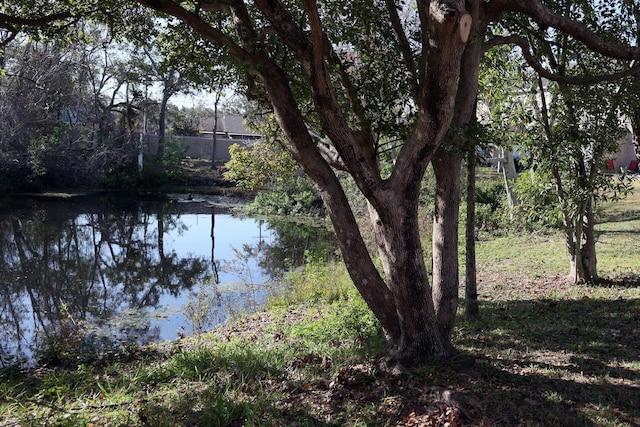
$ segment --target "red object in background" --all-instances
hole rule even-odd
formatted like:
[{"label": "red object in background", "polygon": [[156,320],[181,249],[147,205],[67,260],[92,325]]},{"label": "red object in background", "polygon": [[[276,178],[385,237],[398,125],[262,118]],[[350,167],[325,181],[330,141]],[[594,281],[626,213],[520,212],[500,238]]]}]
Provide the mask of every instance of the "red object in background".
[{"label": "red object in background", "polygon": [[614,170],[615,168],[614,160],[610,159],[608,160],[606,160],[606,166],[607,170]]}]

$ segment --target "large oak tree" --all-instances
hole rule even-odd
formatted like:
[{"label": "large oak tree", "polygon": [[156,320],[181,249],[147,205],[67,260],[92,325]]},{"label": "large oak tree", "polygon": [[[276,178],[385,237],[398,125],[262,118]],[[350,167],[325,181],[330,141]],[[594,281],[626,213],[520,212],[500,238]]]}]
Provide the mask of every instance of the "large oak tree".
[{"label": "large oak tree", "polygon": [[[75,17],[86,13],[134,36],[159,33],[176,49],[183,48],[186,63],[203,57],[202,52],[209,52],[211,64],[231,60],[246,78],[246,89],[253,97],[269,103],[286,137],[293,156],[317,186],[335,228],[345,262],[354,283],[382,325],[388,341],[390,355],[401,364],[415,364],[453,353],[450,338],[458,302],[458,225],[460,158],[455,147],[464,145],[466,125],[472,120],[477,92],[478,71],[484,52],[496,44],[513,43],[520,45],[528,62],[548,78],[556,77],[537,62],[521,25],[536,29],[537,38],[562,32],[576,43],[623,63],[640,57],[640,48],[599,36],[599,25],[606,25],[607,19],[582,22],[565,14],[559,2],[534,0],[418,0],[414,2],[387,0],[301,0],[213,0],[191,1],[156,0],[84,2],[41,0],[6,1],[2,13],[27,19],[25,26],[67,10]],[[430,287],[418,224],[418,198],[421,181],[429,162],[433,162],[437,183],[433,244],[433,279]],[[382,271],[377,270],[336,174],[336,168],[348,171],[369,204],[370,225],[375,233]],[[377,159],[385,141],[403,141],[390,174],[382,174]],[[607,5],[605,17],[630,18],[623,7],[635,7],[632,2],[618,1],[618,8]],[[589,9],[592,2],[579,1],[574,6]],[[581,76],[563,76],[567,80],[581,80]],[[10,27],[20,29],[14,18]],[[44,18],[37,13],[45,10],[49,13]]]}]

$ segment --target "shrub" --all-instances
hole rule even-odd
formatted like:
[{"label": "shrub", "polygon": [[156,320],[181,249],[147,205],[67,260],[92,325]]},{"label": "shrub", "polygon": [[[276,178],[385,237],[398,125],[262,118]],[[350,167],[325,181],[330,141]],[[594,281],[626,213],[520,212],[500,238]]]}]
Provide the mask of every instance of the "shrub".
[{"label": "shrub", "polygon": [[494,233],[511,227],[509,218],[510,214],[506,202],[506,191],[503,183],[495,181],[485,182],[479,181],[476,187],[476,227],[481,230]]},{"label": "shrub", "polygon": [[519,221],[529,228],[537,229],[545,227],[560,228],[563,226],[562,213],[559,206],[553,185],[550,178],[542,175],[540,173],[531,171],[520,175],[516,182],[515,188],[521,203],[515,208],[515,214]]},{"label": "shrub", "polygon": [[252,202],[245,207],[245,211],[250,214],[291,216],[289,215],[305,215],[320,216],[324,215],[324,206],[315,188],[309,179],[305,177],[297,177],[289,181],[283,183],[272,190],[258,193]]}]

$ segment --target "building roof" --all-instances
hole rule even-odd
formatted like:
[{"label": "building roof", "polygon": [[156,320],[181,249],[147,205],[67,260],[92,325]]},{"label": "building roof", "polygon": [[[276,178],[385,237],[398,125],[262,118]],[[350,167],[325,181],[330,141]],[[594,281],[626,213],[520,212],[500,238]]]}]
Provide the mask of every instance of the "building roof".
[{"label": "building roof", "polygon": [[[225,134],[231,138],[254,139],[261,137],[262,136],[248,129],[245,123],[244,117],[240,115],[223,115],[218,116],[217,127],[217,134]],[[213,132],[215,121],[215,117],[210,117],[201,121],[200,126],[201,131],[205,134]]]}]

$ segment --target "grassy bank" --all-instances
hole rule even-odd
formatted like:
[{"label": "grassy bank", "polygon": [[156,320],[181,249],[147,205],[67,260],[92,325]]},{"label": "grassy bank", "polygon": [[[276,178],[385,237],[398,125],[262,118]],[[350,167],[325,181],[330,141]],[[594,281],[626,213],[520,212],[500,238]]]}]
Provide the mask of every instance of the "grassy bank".
[{"label": "grassy bank", "polygon": [[507,236],[478,242],[478,262],[482,320],[468,321],[461,316],[455,331],[455,344],[467,356],[434,365],[396,378],[376,371],[373,364],[382,347],[382,336],[373,318],[353,289],[342,266],[311,265],[307,273],[291,277],[292,294],[273,302],[269,310],[199,336],[137,350],[126,349],[107,355],[96,363],[21,370],[14,368],[0,371],[0,426],[35,425],[80,426],[219,426],[262,425],[266,426],[391,425],[420,426],[440,425],[529,426],[633,426],[640,425],[640,195],[636,192],[629,200],[608,206],[598,232],[599,270],[606,279],[601,286],[576,286],[564,279],[567,266],[561,235],[535,235]]}]

